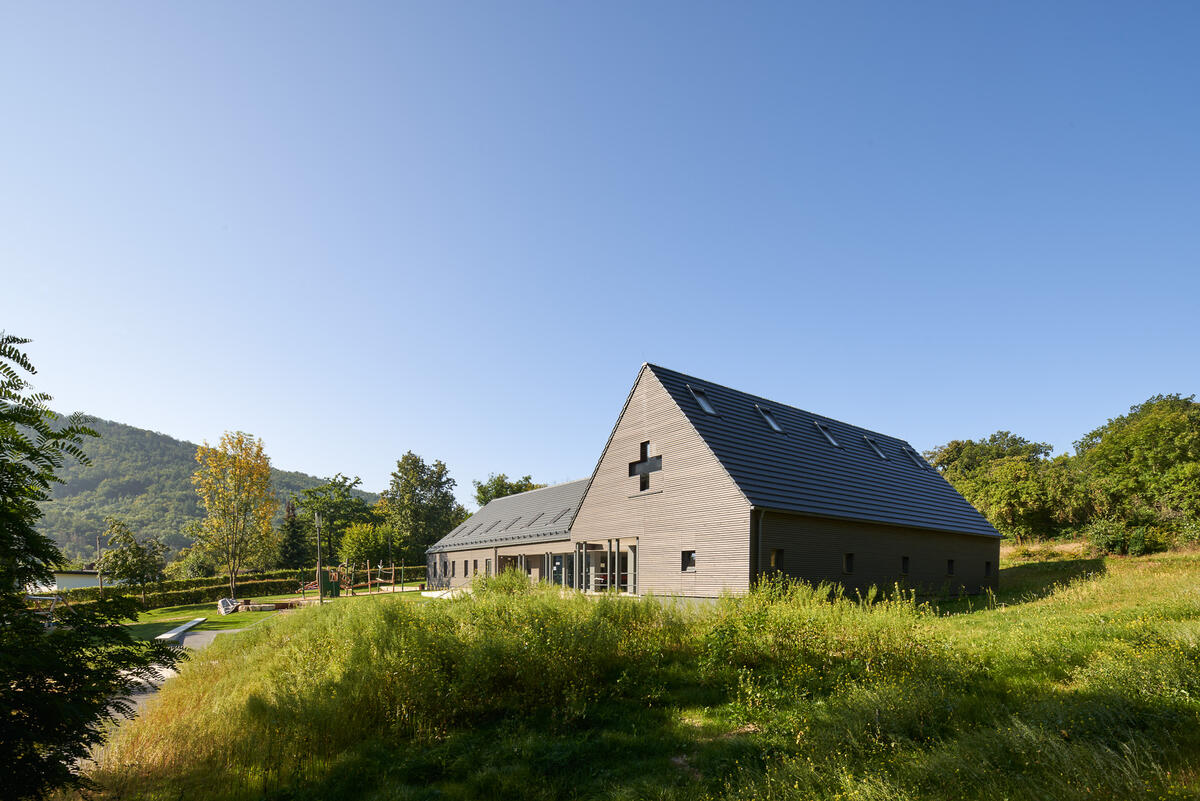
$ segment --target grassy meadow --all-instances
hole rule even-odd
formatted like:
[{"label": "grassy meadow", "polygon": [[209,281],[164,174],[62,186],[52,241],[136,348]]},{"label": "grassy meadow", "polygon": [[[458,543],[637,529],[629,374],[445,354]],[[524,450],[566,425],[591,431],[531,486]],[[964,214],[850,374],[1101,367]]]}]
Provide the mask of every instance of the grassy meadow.
[{"label": "grassy meadow", "polygon": [[645,798],[650,799],[1200,799],[1200,552],[1095,559],[1069,548],[1006,549],[1000,596],[923,602],[901,595],[864,602],[801,585],[771,584],[748,596],[702,605],[611,597],[591,600],[502,576],[471,597],[421,604],[383,595],[287,613],[217,642],[187,663],[137,720],[122,724],[92,773],[106,798],[287,799]]}]

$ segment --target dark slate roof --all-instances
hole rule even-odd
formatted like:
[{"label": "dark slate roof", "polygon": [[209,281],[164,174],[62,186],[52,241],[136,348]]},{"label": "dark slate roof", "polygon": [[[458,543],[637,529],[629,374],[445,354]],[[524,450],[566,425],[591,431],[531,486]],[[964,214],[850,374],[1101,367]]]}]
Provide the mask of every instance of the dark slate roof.
[{"label": "dark slate roof", "polygon": [[427,550],[431,553],[490,546],[499,546],[568,539],[570,526],[573,522],[589,480],[583,479],[503,497],[490,502]]},{"label": "dark slate roof", "polygon": [[[903,440],[652,365],[648,365],[753,506],[830,517],[997,537],[1000,533],[933,468]],[[703,390],[717,415],[703,411],[688,385]],[[772,430],[759,408],[773,416],[785,433]],[[833,446],[814,422],[822,423],[840,447]],[[881,459],[864,437],[872,438],[887,459]],[[664,454],[664,470],[671,455]]]}]

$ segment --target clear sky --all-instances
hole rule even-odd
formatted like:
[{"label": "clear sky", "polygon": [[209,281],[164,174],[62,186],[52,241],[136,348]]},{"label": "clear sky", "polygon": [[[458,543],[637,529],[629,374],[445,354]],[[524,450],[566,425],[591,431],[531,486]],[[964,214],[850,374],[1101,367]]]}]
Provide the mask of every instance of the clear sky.
[{"label": "clear sky", "polygon": [[1066,450],[1083,433],[1155,393],[1200,391],[1200,46],[1200,5],[1193,3],[935,3],[547,2],[238,3],[7,3],[0,15],[0,329],[36,340],[27,348],[56,404],[199,442],[236,428],[262,436],[276,466],[324,475],[343,471],[379,491],[404,450],[447,461],[466,502],[472,480],[497,470],[553,482],[589,476],[643,360],[908,439],[919,449],[1004,428]]}]

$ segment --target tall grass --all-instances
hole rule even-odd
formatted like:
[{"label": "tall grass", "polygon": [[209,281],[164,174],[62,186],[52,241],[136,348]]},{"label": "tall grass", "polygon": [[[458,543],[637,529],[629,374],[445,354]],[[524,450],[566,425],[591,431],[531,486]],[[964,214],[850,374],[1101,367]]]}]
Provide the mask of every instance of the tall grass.
[{"label": "tall grass", "polygon": [[1020,594],[1004,594],[993,604],[923,604],[901,593],[867,599],[847,598],[834,589],[773,581],[748,596],[700,606],[608,596],[595,600],[506,576],[480,583],[470,597],[420,604],[383,597],[299,611],[216,643],[187,665],[138,719],[122,727],[100,760],[94,776],[112,797],[211,798],[935,798],[1200,798],[1200,557],[1172,555],[1148,560],[1109,560],[1084,571],[1066,559],[1013,580]]}]

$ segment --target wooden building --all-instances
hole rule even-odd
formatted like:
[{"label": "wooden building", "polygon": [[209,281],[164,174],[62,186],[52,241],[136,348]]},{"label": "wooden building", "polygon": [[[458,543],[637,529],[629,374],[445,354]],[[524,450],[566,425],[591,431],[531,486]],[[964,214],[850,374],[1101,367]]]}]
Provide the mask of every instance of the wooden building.
[{"label": "wooden building", "polygon": [[838,582],[850,590],[899,584],[923,589],[977,592],[996,585],[1000,536],[987,521],[904,441],[648,364],[643,366],[591,478],[494,500],[429,550],[430,578],[434,586],[461,586],[475,575],[517,566],[533,578],[587,590],[711,597],[725,591],[744,592],[760,577],[772,571],[807,580]]}]

